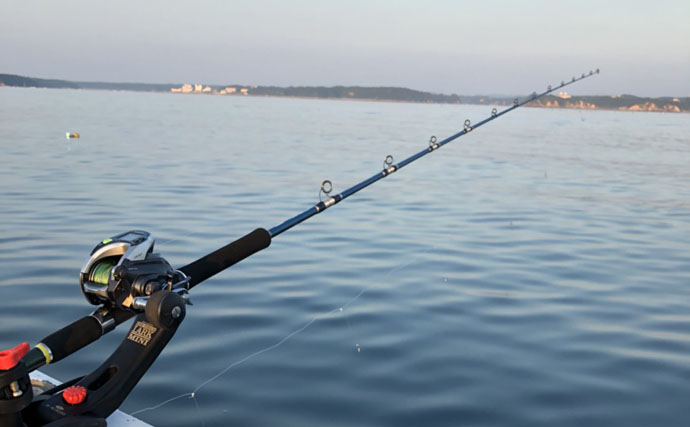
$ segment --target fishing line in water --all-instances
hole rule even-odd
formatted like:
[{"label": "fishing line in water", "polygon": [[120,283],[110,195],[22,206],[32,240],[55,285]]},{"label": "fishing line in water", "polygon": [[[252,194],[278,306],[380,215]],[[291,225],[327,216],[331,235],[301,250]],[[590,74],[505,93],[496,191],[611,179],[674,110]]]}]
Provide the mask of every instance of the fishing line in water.
[{"label": "fishing line in water", "polygon": [[[328,319],[334,315],[345,313],[346,309],[362,297],[365,293],[378,286],[379,283],[385,283],[394,272],[400,271],[408,267],[418,260],[420,255],[430,253],[437,249],[437,245],[422,251],[414,252],[414,257],[405,263],[392,268],[386,273],[380,281],[376,281],[372,284],[362,289],[353,297],[337,308],[315,315],[301,327],[291,332],[275,343],[252,353],[244,357],[229,364],[223,369],[198,385],[190,392],[184,393],[166,400],[156,405],[131,412],[130,415],[135,416],[142,413],[158,409],[168,404],[183,398],[188,398],[193,400],[199,414],[202,426],[205,426],[205,421],[200,410],[197,398],[197,393],[206,386],[221,377],[234,368],[263,354],[269,352],[278,348],[295,336],[306,330],[317,321]],[[361,350],[359,342],[355,343],[355,351],[360,354]],[[346,317],[348,328],[352,331],[351,325],[349,321],[349,317]]]},{"label": "fishing line in water", "polygon": [[[217,251],[222,252],[232,245],[251,241],[257,243],[257,248],[252,253],[267,247],[272,239],[313,216],[318,214],[422,157],[428,154],[513,110],[547,95],[557,89],[594,75],[595,71],[590,71],[588,75],[583,72],[580,78],[572,77],[570,82],[561,81],[561,85],[553,88],[550,84],[545,91],[539,94],[535,92],[521,102],[517,97],[513,101],[513,105],[498,113],[497,107],[492,109],[490,116],[474,124],[469,119],[465,121],[462,130],[440,141],[434,136],[430,138],[428,147],[394,165],[393,156],[386,156],[382,170],[368,178],[335,195],[330,194],[333,187],[331,181],[327,180],[322,182],[319,195],[319,203],[269,229],[259,229]],[[287,335],[276,343],[248,355],[228,365],[223,369],[208,379],[204,381],[191,391],[169,399],[155,406],[139,410],[132,413],[134,415],[159,408],[169,403],[185,397],[193,399],[198,410],[197,393],[206,386],[219,378],[235,367],[265,353],[276,349],[292,338],[305,330],[318,320],[328,318],[335,313],[343,313],[345,308],[351,305],[369,290],[377,285],[374,284],[363,289],[354,297],[338,308],[314,316],[305,324]],[[196,269],[198,263],[202,263],[211,255],[207,256],[183,268],[188,271]],[[385,275],[386,279],[393,272],[409,266],[412,261],[392,269]],[[193,286],[232,264],[230,264],[190,284]],[[355,343],[356,351],[360,352],[360,345]],[[205,426],[205,421],[202,416],[200,422]],[[352,329],[348,318],[348,328]],[[600,73],[597,68],[596,74]]]}]

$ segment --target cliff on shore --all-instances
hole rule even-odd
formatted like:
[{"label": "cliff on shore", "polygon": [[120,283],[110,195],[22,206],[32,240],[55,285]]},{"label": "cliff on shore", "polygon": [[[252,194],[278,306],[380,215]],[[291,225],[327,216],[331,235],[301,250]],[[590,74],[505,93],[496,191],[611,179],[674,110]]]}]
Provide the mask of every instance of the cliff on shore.
[{"label": "cliff on shore", "polygon": [[[578,109],[605,110],[636,111],[663,112],[690,112],[690,97],[666,97],[648,98],[631,95],[609,96],[572,96],[564,94],[560,95],[547,95],[526,105],[532,107]],[[463,102],[473,104],[508,105],[512,104],[512,99],[504,98],[480,97],[461,97]]]}]

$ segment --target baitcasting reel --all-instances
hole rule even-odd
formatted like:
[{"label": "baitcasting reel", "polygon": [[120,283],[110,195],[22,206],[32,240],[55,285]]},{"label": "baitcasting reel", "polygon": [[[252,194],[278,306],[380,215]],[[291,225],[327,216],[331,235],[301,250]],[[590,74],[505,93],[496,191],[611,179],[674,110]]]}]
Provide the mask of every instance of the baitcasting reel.
[{"label": "baitcasting reel", "polygon": [[101,241],[93,250],[81,270],[80,277],[81,290],[88,301],[92,304],[138,312],[144,311],[149,297],[160,290],[175,291],[188,301],[186,292],[189,279],[183,272],[174,269],[164,258],[153,252],[155,241],[147,231],[133,230]]}]

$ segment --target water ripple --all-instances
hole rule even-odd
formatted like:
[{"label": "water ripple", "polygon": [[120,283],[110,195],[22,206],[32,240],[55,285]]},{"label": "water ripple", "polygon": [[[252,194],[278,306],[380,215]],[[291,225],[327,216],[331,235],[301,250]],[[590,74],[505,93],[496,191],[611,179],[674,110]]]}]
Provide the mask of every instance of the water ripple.
[{"label": "water ripple", "polygon": [[[521,109],[388,178],[272,241],[271,247],[194,289],[187,318],[168,347],[123,406],[140,417],[157,425],[478,426],[685,426],[689,417],[690,351],[690,222],[689,123],[684,115],[642,114]],[[387,153],[401,159],[423,148],[430,132],[439,135],[454,133],[458,117],[485,117],[485,107],[373,103],[243,97],[178,97],[165,94],[1,88],[0,116],[22,119],[0,121],[0,267],[1,335],[4,349],[22,340],[35,341],[92,310],[77,288],[80,265],[97,241],[128,229],[144,228],[158,238],[156,247],[175,265],[182,265],[258,227],[270,227],[315,204],[320,181],[331,178],[338,192],[376,172]],[[98,365],[127,331],[118,330],[46,371],[64,381]],[[80,131],[82,139],[65,141],[64,129]],[[650,140],[648,128],[660,130]]]}]

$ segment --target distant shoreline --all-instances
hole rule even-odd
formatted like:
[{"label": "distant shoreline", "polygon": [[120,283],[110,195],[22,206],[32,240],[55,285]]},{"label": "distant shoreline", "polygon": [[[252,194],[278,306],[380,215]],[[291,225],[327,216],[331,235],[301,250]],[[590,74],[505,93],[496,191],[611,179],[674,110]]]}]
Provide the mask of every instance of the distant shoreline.
[{"label": "distant shoreline", "polygon": [[[511,106],[513,97],[475,95],[471,96],[439,94],[395,87],[377,87],[345,86],[323,87],[318,86],[288,87],[269,86],[180,84],[117,83],[95,82],[79,82],[62,80],[34,78],[8,74],[0,74],[0,86],[104,90],[115,90],[164,93],[181,95],[255,96],[306,99],[318,99],[439,104],[459,104],[505,106]],[[572,96],[564,92],[553,95],[547,95],[526,105],[535,108],[578,109],[593,110],[665,112],[686,113],[690,112],[690,97],[665,97],[649,98],[630,95],[612,96]]]}]

